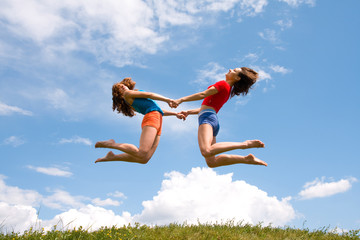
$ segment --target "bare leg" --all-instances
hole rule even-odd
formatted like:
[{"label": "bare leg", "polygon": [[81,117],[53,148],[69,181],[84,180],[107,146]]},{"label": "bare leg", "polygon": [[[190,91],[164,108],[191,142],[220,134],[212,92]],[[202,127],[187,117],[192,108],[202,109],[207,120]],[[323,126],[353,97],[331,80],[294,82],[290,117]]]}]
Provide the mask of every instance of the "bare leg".
[{"label": "bare leg", "polygon": [[216,143],[216,140],[214,143],[212,142],[213,136],[213,131],[211,125],[207,124],[203,124],[199,126],[198,134],[198,138],[200,149],[203,155],[206,154],[204,155],[210,156],[215,155],[232,150],[239,149],[258,148],[262,148],[266,145],[265,144],[259,140],[247,140],[243,142],[224,142]]},{"label": "bare leg", "polygon": [[119,150],[135,156],[138,154],[139,150],[135,145],[126,143],[117,143],[112,139],[105,141],[100,141],[95,144],[95,148],[109,148]]},{"label": "bare leg", "polygon": [[97,142],[95,145],[96,148],[110,148],[120,150],[126,153],[120,154],[116,155],[110,151],[104,158],[100,158],[95,161],[95,163],[100,162],[114,161],[118,161],[135,162],[144,164],[148,162],[154,153],[159,143],[160,138],[157,134],[155,127],[145,126],[143,129],[141,134],[139,148],[134,145],[125,143],[115,143],[115,141],[111,139],[106,141]]},{"label": "bare leg", "polygon": [[206,161],[209,167],[216,167],[229,165],[241,163],[245,164],[249,164],[262,165],[267,166],[267,163],[255,157],[254,155],[250,154],[248,156],[232,155],[225,154],[217,156],[217,154],[236,149],[242,149],[253,148],[264,147],[264,145],[261,141],[257,140],[248,140],[244,142],[226,142],[216,143],[216,138],[212,136],[213,132],[211,125],[207,124],[203,124],[199,126],[198,137],[199,144],[200,150]]},{"label": "bare leg", "polygon": [[135,162],[140,163],[140,159],[133,156],[129,154],[125,153],[116,155],[111,151],[109,152],[108,152],[106,156],[101,158],[99,158],[94,162],[96,163],[101,162],[118,161]]},{"label": "bare leg", "polygon": [[257,158],[252,154],[250,154],[246,156],[234,155],[223,154],[221,155],[210,157],[205,159],[209,167],[216,168],[214,167],[224,166],[242,163],[243,164],[247,164],[260,165],[267,166],[267,163]]}]

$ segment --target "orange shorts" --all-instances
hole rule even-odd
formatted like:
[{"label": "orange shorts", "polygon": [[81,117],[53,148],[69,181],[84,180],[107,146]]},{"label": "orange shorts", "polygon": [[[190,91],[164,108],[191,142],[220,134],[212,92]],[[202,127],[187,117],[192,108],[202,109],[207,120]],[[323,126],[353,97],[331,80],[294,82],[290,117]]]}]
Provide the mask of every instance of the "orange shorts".
[{"label": "orange shorts", "polygon": [[145,126],[150,126],[154,127],[157,131],[157,135],[159,136],[161,135],[162,127],[162,115],[160,112],[156,111],[153,111],[148,113],[144,116],[141,127],[143,128]]}]

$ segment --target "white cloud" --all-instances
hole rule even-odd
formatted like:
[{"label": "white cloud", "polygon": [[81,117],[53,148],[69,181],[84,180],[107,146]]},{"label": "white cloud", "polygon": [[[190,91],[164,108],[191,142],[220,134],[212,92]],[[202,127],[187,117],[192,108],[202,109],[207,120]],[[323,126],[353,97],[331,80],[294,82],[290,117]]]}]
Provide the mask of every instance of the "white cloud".
[{"label": "white cloud", "polygon": [[[41,196],[38,192],[31,190],[24,190],[17,187],[9,186],[7,186],[4,180],[6,177],[2,175],[0,175],[0,202],[5,202],[10,204],[21,205],[38,206],[40,202]],[[0,221],[1,223],[1,218]]]},{"label": "white cloud", "polygon": [[25,141],[22,137],[14,136],[10,136],[10,137],[5,139],[3,142],[4,145],[10,145],[14,147],[17,147],[24,144],[25,142]]},{"label": "white cloud", "polygon": [[126,199],[127,197],[125,194],[119,191],[115,191],[114,193],[110,193],[106,195],[111,196],[113,197]]},{"label": "white cloud", "polygon": [[9,29],[15,32],[20,35],[27,35],[37,41],[42,41],[54,34],[58,30],[66,23],[56,14],[56,9],[52,8],[50,3],[43,1],[30,0],[23,3],[18,0],[13,1],[2,1],[0,13],[11,25],[8,26]]},{"label": "white cloud", "polygon": [[266,29],[262,32],[259,32],[259,36],[265,40],[266,40],[274,44],[279,42],[279,39],[278,34],[275,30],[271,29]]},{"label": "white cloud", "polygon": [[92,203],[97,206],[118,206],[122,204],[123,203],[109,198],[108,198],[104,200],[101,200],[100,198],[96,198],[92,200]]},{"label": "white cloud", "polygon": [[275,72],[278,73],[286,74],[290,72],[291,72],[291,70],[286,68],[282,66],[277,65],[273,65],[269,67]]},{"label": "white cloud", "polygon": [[8,116],[14,114],[12,113],[16,113],[28,116],[32,116],[34,114],[30,111],[28,111],[15,106],[11,106],[4,103],[0,102],[0,116]]},{"label": "white cloud", "polygon": [[352,187],[352,183],[357,182],[357,179],[352,177],[347,179],[342,179],[336,182],[335,181],[329,182],[325,182],[325,178],[323,177],[322,179],[318,179],[318,178],[311,182],[306,183],[303,188],[305,188],[299,194],[300,198],[305,200],[306,199],[318,198],[327,197],[348,191]]},{"label": "white cloud", "polygon": [[255,70],[257,73],[258,71],[259,77],[259,78],[258,82],[266,80],[265,81],[271,80],[269,79],[272,79],[271,75],[267,72],[265,70],[264,71],[262,67],[256,66],[251,66],[251,68]]},{"label": "white cloud", "polygon": [[214,170],[207,168],[193,168],[189,174],[185,175],[175,171],[164,175],[169,179],[163,180],[161,189],[155,197],[151,200],[142,202],[144,209],[141,214],[133,216],[135,221],[147,224],[167,224],[173,222],[177,222],[181,223],[185,221],[190,224],[197,224],[199,220],[201,223],[226,221],[233,220],[237,222],[243,221],[254,224],[261,222],[265,224],[282,225],[292,220],[295,216],[295,211],[289,203],[287,199],[278,200],[276,197],[268,196],[267,193],[243,181],[232,181],[232,174],[218,175]]},{"label": "white cloud", "polygon": [[110,227],[115,226],[121,227],[130,223],[133,223],[132,220],[131,214],[127,212],[123,212],[121,216],[120,215],[116,215],[113,211],[91,205],[90,204],[77,209],[71,209],[67,211],[55,216],[52,220],[47,221],[43,221],[43,225],[47,230],[51,229],[55,224],[61,229],[70,229],[77,228],[81,226],[85,229],[92,230],[96,230],[102,227],[106,226]]},{"label": "white cloud", "polygon": [[52,194],[48,196],[44,196],[33,190],[26,190],[11,186],[6,185],[5,181],[6,177],[1,175],[0,176],[0,202],[3,202],[14,205],[22,205],[27,206],[36,207],[42,204],[50,208],[64,210],[72,208],[77,208],[85,206],[84,201],[90,200],[89,198],[81,196],[73,196],[69,193],[63,190],[59,190],[59,189],[52,191]]},{"label": "white cloud", "polygon": [[276,24],[280,26],[282,31],[283,30],[284,30],[292,27],[292,23],[293,24],[291,19],[289,20],[280,20],[276,21]]},{"label": "white cloud", "polygon": [[[124,0],[120,1],[104,0],[73,1],[67,0],[52,3],[40,0],[30,0],[23,4],[21,0],[2,0],[0,4],[0,17],[3,21],[1,31],[5,37],[0,44],[0,54],[6,56],[5,60],[12,59],[12,63],[9,67],[29,77],[29,80],[19,92],[26,100],[41,106],[40,111],[51,109],[57,114],[65,113],[64,120],[79,120],[82,116],[95,117],[112,111],[105,99],[105,92],[94,89],[107,81],[112,82],[114,78],[106,79],[99,73],[93,73],[99,69],[93,68],[90,62],[95,58],[100,62],[106,62],[120,67],[127,65],[140,65],[144,54],[154,54],[161,50],[171,49],[178,44],[177,32],[192,35],[183,37],[184,39],[197,38],[193,33],[193,29],[187,32],[187,28],[193,28],[202,24],[210,24],[208,19],[215,19],[218,13],[230,12],[229,17],[251,15],[255,15],[265,10],[268,0],[223,0],[195,1],[191,0],[173,1],[157,0],[153,1],[141,0]],[[10,53],[17,56],[15,60],[11,58]],[[20,44],[14,44],[14,39],[18,39]],[[24,110],[22,114],[30,114],[31,112]],[[0,105],[0,115],[3,110]],[[175,28],[171,26],[180,26]]]},{"label": "white cloud", "polygon": [[249,96],[248,98],[241,98],[236,100],[236,104],[238,105],[245,106],[250,100]]},{"label": "white cloud", "polygon": [[81,144],[88,145],[88,146],[92,145],[92,144],[91,140],[87,138],[83,138],[78,136],[75,136],[69,139],[62,138],[59,142],[60,144],[71,143]]},{"label": "white cloud", "polygon": [[159,24],[161,28],[171,25],[197,25],[203,22],[202,14],[209,14],[219,12],[227,12],[232,9],[236,9],[238,15],[254,16],[264,11],[264,9],[267,4],[267,0],[219,0],[197,1],[190,0],[176,1],[170,1],[158,0],[153,2],[153,8],[155,13],[159,20]]},{"label": "white cloud", "polygon": [[312,6],[312,7],[315,6],[316,0],[278,0],[281,2],[285,2],[291,6],[293,7],[297,7],[302,4],[306,4]]},{"label": "white cloud", "polygon": [[[68,116],[74,120],[78,115],[86,113],[88,115],[93,113],[88,109],[93,109],[94,105],[98,105],[100,101],[92,102],[90,104],[91,99],[87,96],[97,96],[98,89],[94,88],[91,91],[93,92],[86,92],[82,89],[89,87],[88,83],[81,83],[81,86],[79,88],[80,82],[76,85],[73,83],[60,82],[55,81],[51,83],[46,80],[43,83],[37,85],[29,85],[26,89],[22,89],[19,93],[29,101],[36,101],[41,105],[42,109],[45,108],[53,110],[56,112],[63,111]],[[43,86],[43,84],[47,85],[60,84],[65,86],[61,87],[55,87]],[[66,92],[63,88],[67,88]]]},{"label": "white cloud", "polygon": [[46,206],[50,208],[62,210],[67,210],[73,208],[79,208],[85,206],[84,201],[85,201],[89,200],[89,198],[81,196],[73,196],[68,192],[67,192],[63,190],[58,189],[54,190],[52,195],[46,197],[42,197],[42,203]]},{"label": "white cloud", "polygon": [[27,166],[29,169],[34,170],[37,172],[42,173],[48,175],[54,176],[69,177],[73,175],[71,172],[54,167],[41,167]]},{"label": "white cloud", "polygon": [[93,54],[100,62],[107,61],[120,67],[129,64],[138,64],[136,60],[143,54],[155,54],[171,37],[171,29],[167,26],[178,26],[195,27],[205,23],[208,24],[208,19],[212,19],[220,12],[228,12],[232,10],[239,16],[254,16],[264,11],[265,7],[269,2],[265,0],[221,0],[195,1],[191,0],[173,1],[157,0],[153,1],[139,0],[124,0],[120,1],[104,0],[86,0],[75,1],[65,0],[54,3],[45,1],[29,0],[24,3],[20,0],[2,0],[0,4],[0,16],[3,20],[5,32],[30,40],[42,48],[43,52],[51,56],[51,54],[72,51],[84,51]]},{"label": "white cloud", "polygon": [[65,91],[61,89],[54,89],[50,91],[46,91],[45,99],[56,109],[67,109],[70,107],[71,103],[69,97]]},{"label": "white cloud", "polygon": [[199,84],[203,86],[208,86],[206,85],[212,84],[222,79],[225,79],[226,68],[214,62],[211,62],[204,66],[204,68],[199,70],[198,72],[198,76],[194,83]]},{"label": "white cloud", "polygon": [[0,174],[0,232],[24,231],[35,225],[41,221],[37,217],[37,210],[34,208],[40,206],[41,200],[41,194],[35,191],[31,190],[26,190],[11,186],[7,186],[5,182],[6,177]]},{"label": "white cloud", "polygon": [[272,78],[271,75],[263,70],[258,70],[259,75],[259,79],[260,81],[263,80],[268,80]]},{"label": "white cloud", "polygon": [[[243,181],[232,181],[232,174],[219,175],[214,170],[207,168],[193,168],[189,174],[185,175],[175,171],[164,175],[168,179],[163,180],[161,189],[153,199],[143,202],[143,210],[140,214],[132,215],[125,211],[120,215],[116,215],[113,211],[83,203],[89,201],[100,206],[117,206],[122,203],[109,199],[102,200],[98,198],[92,199],[81,196],[73,196],[64,190],[55,190],[52,195],[45,197],[34,191],[24,190],[14,187],[6,186],[2,179],[3,175],[0,179],[0,222],[4,221],[4,229],[10,229],[15,226],[17,231],[23,231],[36,224],[48,230],[56,225],[62,229],[82,227],[94,230],[104,226],[121,226],[137,222],[143,224],[167,224],[175,222],[182,223],[186,221],[188,224],[224,222],[231,220],[237,223],[242,222],[256,224],[260,222],[277,226],[282,226],[296,217],[294,209],[289,202],[290,198],[278,199],[274,196],[270,196],[265,192]],[[37,219],[36,212],[34,205],[38,206],[40,200],[44,206],[64,211],[50,220]],[[15,216],[10,210],[18,210]],[[26,196],[30,194],[38,200]],[[117,191],[114,195],[123,196]],[[11,193],[10,189],[17,194]]]},{"label": "white cloud", "polygon": [[[47,50],[59,50],[64,51],[81,50],[92,53],[101,61],[109,61],[121,66],[132,62],[132,58],[137,52],[154,53],[158,49],[160,44],[167,39],[167,36],[160,34],[155,31],[154,12],[149,7],[145,1],[137,0],[133,0],[113,1],[109,0],[101,1],[97,0],[81,1],[72,1],[66,0],[55,3],[44,1],[29,0],[25,4],[18,0],[1,1],[0,8],[0,16],[7,21],[5,26],[8,31],[23,37],[30,39]],[[123,56],[120,60],[117,56]]]},{"label": "white cloud", "polygon": [[254,53],[251,53],[247,54],[244,58],[244,60],[248,60],[254,62],[256,62],[259,58],[258,54]]},{"label": "white cloud", "polygon": [[10,233],[13,232],[22,232],[26,230],[37,225],[37,223],[42,223],[37,217],[37,210],[29,205],[25,205],[17,204],[15,205],[0,201],[0,232]]},{"label": "white cloud", "polygon": [[241,2],[241,6],[243,10],[244,10],[247,15],[254,16],[259,13],[263,12],[263,11],[265,7],[268,3],[267,0],[244,0],[242,1]]}]

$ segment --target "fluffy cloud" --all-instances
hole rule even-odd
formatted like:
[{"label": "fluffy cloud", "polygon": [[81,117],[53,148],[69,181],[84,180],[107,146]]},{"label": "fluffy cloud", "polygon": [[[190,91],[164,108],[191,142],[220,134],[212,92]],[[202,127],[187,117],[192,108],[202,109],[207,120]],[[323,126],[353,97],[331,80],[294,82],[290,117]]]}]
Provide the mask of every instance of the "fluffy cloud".
[{"label": "fluffy cloud", "polygon": [[48,175],[54,176],[69,177],[73,175],[71,172],[54,167],[47,167],[49,168],[43,167],[36,167],[29,165],[31,166],[27,166],[29,169],[34,170],[37,172],[42,173]]},{"label": "fluffy cloud", "polygon": [[293,7],[297,7],[302,4],[306,4],[311,6],[315,6],[316,0],[280,0],[278,1],[285,2],[291,6]]},{"label": "fluffy cloud", "polygon": [[96,198],[92,200],[92,203],[97,206],[118,206],[122,204],[123,203],[109,198],[108,198],[104,200],[101,200],[100,198]]},{"label": "fluffy cloud", "polygon": [[284,30],[292,27],[293,23],[291,19],[289,20],[280,20],[276,21],[276,24],[280,26],[282,31],[283,30]]},{"label": "fluffy cloud", "polygon": [[286,74],[292,71],[282,66],[276,65],[272,65],[270,68],[275,72],[277,73]]},{"label": "fluffy cloud", "polygon": [[[111,205],[115,206],[119,203],[110,199],[103,200],[96,198],[90,201],[98,206],[83,203],[91,199],[80,196],[72,196],[63,190],[57,190],[50,197],[44,197],[34,191],[30,193],[37,195],[44,205],[64,211],[50,220],[44,220],[38,219],[37,222],[47,229],[51,229],[55,224],[62,228],[72,228],[81,226],[94,230],[104,226],[120,226],[137,222],[143,224],[167,224],[175,222],[191,224],[217,222],[226,222],[231,220],[237,223],[242,222],[256,224],[260,222],[277,226],[282,226],[295,218],[295,211],[289,202],[290,198],[279,199],[274,196],[270,196],[265,192],[243,181],[232,181],[232,174],[219,175],[214,170],[207,168],[194,168],[186,175],[175,171],[165,174],[166,179],[162,183],[161,189],[153,199],[143,202],[143,210],[140,214],[132,215],[125,211],[119,216],[112,211],[99,206]],[[12,202],[8,201],[8,193],[3,191],[0,196],[4,196],[0,203],[0,208],[4,209],[0,215],[0,221],[4,221],[5,227],[18,226],[17,231],[22,231],[35,224],[36,214],[34,207],[35,201],[25,201]],[[10,210],[15,209],[24,214],[13,215]],[[23,195],[27,191],[16,188]],[[2,184],[3,188],[13,188]],[[6,220],[11,217],[11,221]]]},{"label": "fluffy cloud", "polygon": [[69,193],[63,190],[57,189],[55,190],[54,190],[52,195],[46,197],[42,196],[42,203],[46,206],[55,209],[64,210],[62,211],[67,210],[73,208],[79,208],[85,206],[84,202],[88,200],[89,200],[89,198],[82,196],[73,196]]},{"label": "fluffy cloud", "polygon": [[14,113],[22,114],[23,115],[32,116],[33,114],[32,112],[25,110],[15,106],[11,106],[4,103],[0,102],[0,116],[5,116],[12,115]]},{"label": "fluffy cloud", "polygon": [[160,27],[165,27],[169,25],[192,25],[202,23],[202,19],[201,14],[209,14],[219,12],[227,12],[233,9],[237,8],[237,15],[240,16],[242,15],[253,16],[263,11],[267,4],[267,0],[217,0],[199,1],[189,0],[175,1],[155,0],[152,7],[158,17]]},{"label": "fluffy cloud", "polygon": [[[6,177],[0,174],[0,232],[22,232],[31,228],[45,227],[47,229],[51,229],[54,225],[58,225],[62,223],[64,228],[76,226],[88,226],[92,225],[96,229],[102,226],[122,225],[130,222],[129,214],[125,212],[122,217],[115,215],[112,211],[90,205],[86,205],[85,202],[92,202],[98,205],[107,205],[118,206],[118,202],[110,199],[102,200],[98,198],[91,200],[90,198],[82,196],[73,196],[69,193],[59,189],[52,191],[50,196],[44,196],[33,190],[27,190],[12,186],[8,186],[5,182]],[[64,211],[60,214],[55,216],[53,219],[45,221],[39,218],[37,210],[35,209],[41,206]]]},{"label": "fluffy cloud", "polygon": [[0,232],[22,232],[29,229],[31,227],[35,227],[37,223],[40,223],[41,221],[37,219],[37,213],[36,209],[30,206],[26,205],[17,204],[15,205],[0,201],[0,221],[1,225],[0,228]]},{"label": "fluffy cloud", "polygon": [[259,58],[258,54],[254,53],[250,53],[244,56],[244,60],[254,62],[256,62]]},{"label": "fluffy cloud", "polygon": [[243,221],[254,224],[261,222],[265,224],[282,225],[295,218],[295,211],[289,203],[287,198],[279,200],[275,197],[266,195],[267,193],[243,181],[232,181],[232,174],[219,175],[211,169],[207,168],[193,168],[191,172],[187,175],[174,171],[166,175],[167,179],[163,181],[161,189],[155,197],[151,200],[142,202],[144,209],[141,214],[133,216],[135,221],[147,224],[167,224],[171,222],[185,222],[195,224],[199,221],[203,223],[210,222],[234,220],[237,222]]},{"label": "fluffy cloud", "polygon": [[81,226],[86,229],[91,230],[95,230],[100,228],[104,226],[116,226],[121,227],[130,223],[132,223],[132,219],[131,214],[127,212],[123,212],[121,216],[120,215],[116,215],[113,211],[91,205],[90,204],[85,206],[78,209],[72,209],[55,216],[52,220],[43,221],[42,226],[47,230],[51,229],[54,225],[58,225],[58,229],[70,229],[77,228]]},{"label": "fluffy cloud", "polygon": [[271,75],[267,72],[261,67],[257,66],[251,66],[251,68],[252,68],[256,71],[257,71],[259,75],[259,79],[258,82],[266,80],[264,81],[268,82],[267,81],[272,79]]},{"label": "fluffy cloud", "polygon": [[227,71],[227,69],[219,64],[214,62],[209,62],[202,70],[201,68],[198,72],[198,76],[194,83],[199,84],[202,86],[206,86],[214,83],[220,80],[225,78],[225,75]]},{"label": "fluffy cloud", "polygon": [[[82,50],[93,53],[100,61],[110,61],[120,66],[132,62],[132,55],[136,52],[154,53],[162,42],[167,39],[167,35],[163,36],[154,31],[154,13],[144,1],[140,0],[135,0],[113,1],[109,0],[101,1],[96,0],[84,1],[71,1],[67,0],[55,3],[45,1],[29,0],[25,4],[18,0],[13,1],[2,1],[0,5],[0,16],[6,20],[6,29],[10,32],[29,39],[41,46],[47,51],[65,51]],[[118,56],[124,56],[120,59],[116,59]],[[58,39],[64,39],[60,43]]]},{"label": "fluffy cloud", "polygon": [[314,181],[306,183],[303,188],[305,188],[299,194],[300,198],[302,199],[306,199],[319,198],[331,196],[336,194],[345,192],[349,190],[352,186],[352,183],[357,182],[357,179],[355,178],[342,179],[336,182],[335,181],[331,182],[325,182],[325,178],[319,179],[318,178],[314,180]]},{"label": "fluffy cloud", "polygon": [[[39,111],[52,109],[66,113],[65,120],[77,120],[82,116],[112,114],[108,107],[108,100],[104,96],[109,96],[109,90],[99,91],[102,85],[110,85],[118,76],[105,77],[88,63],[92,61],[104,62],[121,67],[128,65],[142,66],[141,60],[144,55],[156,53],[160,50],[177,48],[178,40],[177,36],[179,28],[171,28],[176,25],[183,29],[197,27],[201,24],[209,24],[209,19],[216,19],[217,13],[230,12],[229,16],[253,16],[265,10],[268,0],[221,0],[197,1],[191,0],[173,1],[157,0],[153,1],[139,0],[124,0],[120,1],[106,0],[86,0],[74,1],[66,0],[55,3],[41,0],[29,0],[25,4],[20,0],[2,0],[0,4],[0,21],[2,25],[0,31],[4,37],[0,42],[0,53],[9,69],[13,69],[30,79],[19,92],[27,101],[37,102]],[[28,111],[0,103],[0,115],[12,113],[33,114]],[[194,31],[180,31],[186,35]],[[61,74],[52,74],[53,71],[61,71]],[[195,36],[190,37],[182,35],[183,39],[188,39]]]},{"label": "fluffy cloud", "polygon": [[113,193],[106,194],[109,196],[113,196],[113,197],[126,199],[127,197],[125,194],[119,191],[116,191]]},{"label": "fluffy cloud", "polygon": [[157,52],[165,41],[169,40],[170,33],[166,31],[168,26],[192,26],[204,23],[204,15],[230,11],[235,8],[237,15],[253,16],[263,11],[267,4],[267,0],[225,0],[195,1],[191,0],[173,1],[157,0],[153,1],[135,0],[127,0],[117,1],[107,0],[101,1],[97,0],[77,1],[66,0],[55,3],[37,0],[29,0],[24,3],[20,0],[5,0],[0,2],[0,15],[4,26],[3,30],[34,42],[50,55],[55,52],[81,51],[90,52],[101,62],[108,61],[118,66],[123,66],[129,64],[136,64],[135,58],[142,54],[152,54]]},{"label": "fluffy cloud", "polygon": [[75,136],[69,139],[62,138],[59,142],[60,144],[71,143],[81,144],[88,145],[88,146],[92,145],[92,144],[91,140],[87,138],[83,138],[78,136]]},{"label": "fluffy cloud", "polygon": [[278,34],[275,30],[271,29],[265,29],[263,32],[259,32],[259,36],[265,40],[266,40],[274,44],[279,42],[279,38]]},{"label": "fluffy cloud", "polygon": [[12,136],[8,137],[10,138],[6,138],[3,142],[4,145],[10,145],[14,147],[17,147],[25,143],[25,141],[22,137]]},{"label": "fluffy cloud", "polygon": [[6,177],[2,175],[0,175],[0,201],[12,204],[19,205],[38,206],[40,202],[41,196],[38,192],[31,190],[24,190],[17,187],[9,186],[6,185],[5,181]]}]

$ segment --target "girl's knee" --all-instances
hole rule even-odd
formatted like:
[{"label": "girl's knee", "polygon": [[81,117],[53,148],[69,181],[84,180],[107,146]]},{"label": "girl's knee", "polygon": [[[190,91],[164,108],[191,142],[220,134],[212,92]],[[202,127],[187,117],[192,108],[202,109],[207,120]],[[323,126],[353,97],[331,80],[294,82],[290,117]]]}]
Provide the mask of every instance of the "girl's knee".
[{"label": "girl's knee", "polygon": [[210,156],[212,157],[205,157],[205,159],[206,163],[209,168],[213,168],[218,167],[217,163],[216,158],[215,156]]},{"label": "girl's knee", "polygon": [[210,159],[205,159],[208,167],[210,168],[214,168],[217,167],[216,163],[214,158]]},{"label": "girl's knee", "polygon": [[202,148],[204,149],[200,149],[201,153],[204,158],[208,158],[213,156],[209,148]]},{"label": "girl's knee", "polygon": [[143,164],[147,164],[151,158],[151,155],[146,152],[140,151],[138,155],[139,163]]}]

